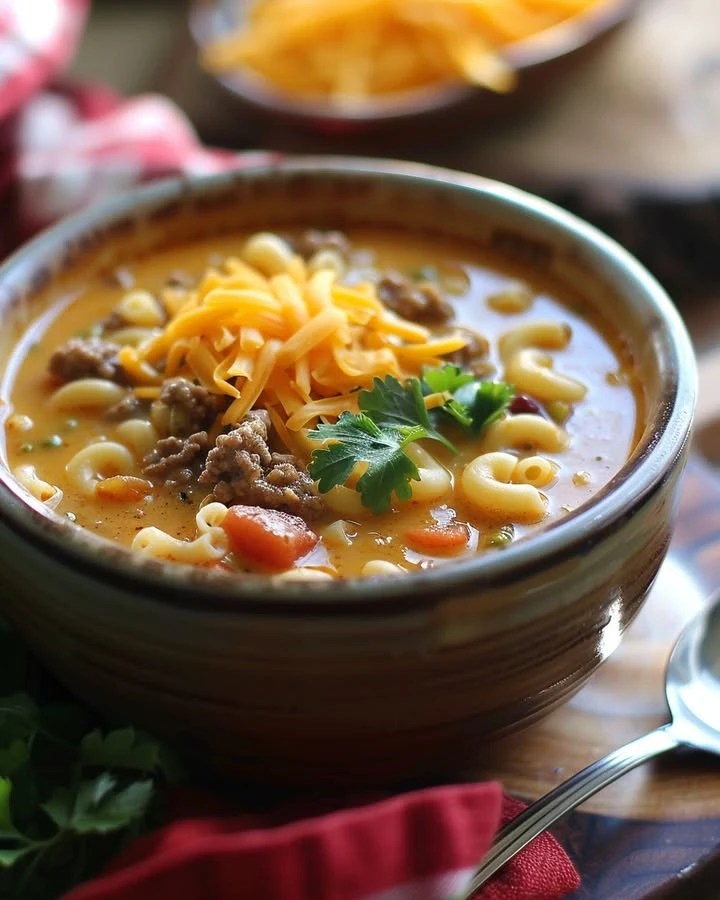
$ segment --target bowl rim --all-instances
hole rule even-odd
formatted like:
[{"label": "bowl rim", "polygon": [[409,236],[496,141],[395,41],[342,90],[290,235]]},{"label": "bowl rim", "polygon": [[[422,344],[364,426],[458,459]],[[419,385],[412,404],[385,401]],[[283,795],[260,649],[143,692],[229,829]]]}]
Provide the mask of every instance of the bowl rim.
[{"label": "bowl rim", "polygon": [[672,360],[666,360],[673,404],[658,410],[649,433],[647,427],[629,459],[607,484],[576,510],[500,553],[469,556],[452,565],[388,579],[360,578],[329,582],[275,582],[263,575],[231,579],[225,574],[194,569],[175,563],[138,559],[136,554],[56,515],[21,487],[4,461],[0,459],[0,520],[52,557],[78,568],[101,583],[122,584],[162,602],[202,611],[240,611],[267,614],[282,611],[356,614],[363,610],[388,613],[431,606],[452,592],[504,585],[596,545],[649,496],[663,486],[688,448],[697,392],[697,374],[693,348],[681,316],[660,284],[626,249],[598,229],[552,203],[509,185],[479,176],[419,163],[357,157],[312,155],[261,163],[217,174],[171,178],[137,188],[67,218],[39,234],[0,265],[0,314],[3,294],[11,298],[21,285],[30,286],[39,261],[57,259],[67,245],[80,242],[89,232],[188,201],[234,189],[237,182],[286,176],[378,179],[411,184],[419,181],[440,190],[474,193],[528,216],[530,220],[570,235],[583,246],[595,250],[660,315]]},{"label": "bowl rim", "polygon": [[[458,82],[426,87],[350,105],[346,107],[312,99],[294,98],[251,72],[240,70],[224,73],[211,72],[198,63],[201,70],[231,94],[268,113],[273,113],[300,121],[321,121],[326,124],[337,123],[358,124],[406,119],[439,112],[445,108],[468,101],[480,92],[495,96],[495,92],[481,86]],[[606,0],[525,39],[508,45],[503,55],[520,77],[524,72],[568,55],[590,44],[629,19],[646,0]],[[217,11],[220,0],[193,0],[188,11],[188,29],[198,55],[209,40],[212,29],[210,21]]]}]

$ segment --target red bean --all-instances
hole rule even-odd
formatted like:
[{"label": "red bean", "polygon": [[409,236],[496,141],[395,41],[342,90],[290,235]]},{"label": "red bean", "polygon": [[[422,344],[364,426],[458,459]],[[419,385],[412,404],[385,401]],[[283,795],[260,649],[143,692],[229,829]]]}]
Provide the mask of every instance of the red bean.
[{"label": "red bean", "polygon": [[521,414],[525,413],[538,414],[543,415],[542,409],[536,401],[524,394],[517,394],[511,401],[508,407],[510,414]]}]

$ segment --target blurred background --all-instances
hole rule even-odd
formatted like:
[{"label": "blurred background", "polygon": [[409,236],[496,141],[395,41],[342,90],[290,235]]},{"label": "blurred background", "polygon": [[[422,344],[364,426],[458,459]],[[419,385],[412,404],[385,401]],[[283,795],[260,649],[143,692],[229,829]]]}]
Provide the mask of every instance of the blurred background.
[{"label": "blurred background", "polygon": [[361,129],[306,127],[287,116],[261,114],[201,70],[188,22],[190,5],[180,0],[96,0],[71,75],[108,83],[126,96],[155,91],[167,95],[183,109],[205,143],[238,149],[262,148],[293,152],[359,153],[431,162],[501,179],[543,194],[600,225],[638,255],[683,305],[699,345],[713,332],[702,325],[715,319],[720,280],[720,0],[645,0],[623,3],[618,26],[550,64],[522,72],[517,91],[500,97],[485,92],[479,103],[465,105],[440,124],[422,120],[374,132]]}]

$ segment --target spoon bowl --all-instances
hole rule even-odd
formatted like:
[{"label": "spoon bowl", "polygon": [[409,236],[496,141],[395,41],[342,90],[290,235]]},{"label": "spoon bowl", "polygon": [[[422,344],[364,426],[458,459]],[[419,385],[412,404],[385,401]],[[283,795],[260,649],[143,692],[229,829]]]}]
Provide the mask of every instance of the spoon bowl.
[{"label": "spoon bowl", "polygon": [[495,843],[476,871],[462,900],[468,900],[488,879],[537,836],[565,814],[635,767],[661,753],[683,746],[720,754],[720,591],[718,591],[680,634],[670,655],[666,671],[666,696],[670,712],[670,722],[612,752],[584,769],[532,804],[499,832]]},{"label": "spoon bowl", "polygon": [[668,662],[666,681],[666,695],[672,718],[668,729],[684,744],[720,754],[720,592],[700,615],[691,621],[678,640]]}]

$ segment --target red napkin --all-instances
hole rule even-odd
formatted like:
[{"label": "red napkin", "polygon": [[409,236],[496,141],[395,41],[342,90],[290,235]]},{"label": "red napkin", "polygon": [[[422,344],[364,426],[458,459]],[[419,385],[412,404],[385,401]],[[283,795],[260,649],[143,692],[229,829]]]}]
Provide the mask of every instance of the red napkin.
[{"label": "red napkin", "polygon": [[[181,817],[176,823],[138,841],[103,876],[71,892],[63,900],[207,900],[449,900],[460,895],[468,886],[475,866],[488,849],[498,828],[524,807],[519,801],[503,796],[499,783],[492,782],[431,788],[331,812],[315,810],[313,817],[296,817],[292,809],[269,816]],[[547,833],[540,836],[474,896],[479,900],[557,900],[580,886],[576,871],[554,838]],[[192,797],[185,810],[207,806],[207,799]],[[210,799],[210,807],[226,808],[222,802]]]},{"label": "red napkin", "polygon": [[[211,797],[175,808],[172,824],[139,841],[101,877],[72,891],[65,900],[388,900],[447,900],[462,891],[500,826],[523,807],[519,802],[503,796],[498,783],[441,787],[369,802],[336,804],[344,809],[286,810],[281,816],[240,816]],[[90,0],[0,0],[0,197],[5,193],[0,244],[9,245],[67,214],[144,181],[173,174],[207,173],[276,159],[270,152],[237,154],[201,147],[186,117],[162,96],[144,96],[124,102],[106,88],[69,86],[58,83],[58,76],[76,49]],[[545,833],[520,854],[477,895],[487,900],[555,900],[576,889],[580,881],[566,854],[551,836]],[[12,236],[8,227],[10,194],[15,212]]]}]

